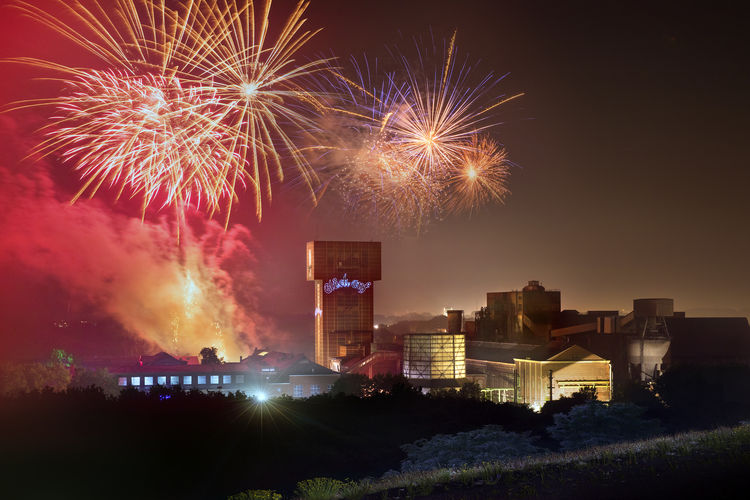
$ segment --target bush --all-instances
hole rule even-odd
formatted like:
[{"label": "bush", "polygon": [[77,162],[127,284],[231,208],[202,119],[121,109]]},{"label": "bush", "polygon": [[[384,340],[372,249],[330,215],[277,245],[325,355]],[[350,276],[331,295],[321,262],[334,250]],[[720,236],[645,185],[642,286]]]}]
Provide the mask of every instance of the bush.
[{"label": "bush", "polygon": [[247,491],[238,493],[228,497],[227,500],[282,500],[282,495],[272,490],[247,490]]},{"label": "bush", "polygon": [[528,433],[504,432],[501,427],[496,425],[488,425],[476,430],[449,435],[439,434],[428,440],[422,439],[410,444],[401,445],[401,449],[407,454],[407,458],[401,462],[401,471],[430,470],[442,467],[460,467],[466,465],[476,465],[484,462],[497,461],[505,458],[529,455],[542,450],[533,445],[534,438],[530,437]]},{"label": "bush", "polygon": [[657,420],[647,420],[642,418],[645,409],[629,403],[613,403],[608,405],[597,401],[592,401],[585,404],[573,407],[567,414],[554,414],[554,425],[547,427],[548,433],[561,444],[561,449],[565,451],[588,447],[644,438],[657,434],[661,431],[660,425]]},{"label": "bush", "polygon": [[680,365],[670,368],[656,380],[655,391],[668,408],[671,419],[680,421],[683,427],[710,427],[717,424],[730,425],[750,416],[750,393],[747,389],[750,384],[750,366],[726,364],[724,365]]},{"label": "bush", "polygon": [[351,487],[352,483],[325,477],[319,477],[298,482],[295,494],[306,500],[326,500],[337,497],[347,489]]}]

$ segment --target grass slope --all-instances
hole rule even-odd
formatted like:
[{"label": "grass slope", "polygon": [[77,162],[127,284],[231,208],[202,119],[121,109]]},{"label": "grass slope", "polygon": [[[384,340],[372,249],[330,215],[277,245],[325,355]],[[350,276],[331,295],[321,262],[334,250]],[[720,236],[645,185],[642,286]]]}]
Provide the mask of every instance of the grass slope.
[{"label": "grass slope", "polygon": [[737,427],[695,432],[586,449],[574,452],[554,453],[461,469],[439,469],[431,471],[406,473],[370,482],[351,483],[337,495],[329,498],[385,499],[389,498],[414,499],[418,498],[441,499],[530,498],[555,499],[610,498],[669,498],[680,492],[688,498],[747,498],[747,486],[750,479],[750,424]]}]

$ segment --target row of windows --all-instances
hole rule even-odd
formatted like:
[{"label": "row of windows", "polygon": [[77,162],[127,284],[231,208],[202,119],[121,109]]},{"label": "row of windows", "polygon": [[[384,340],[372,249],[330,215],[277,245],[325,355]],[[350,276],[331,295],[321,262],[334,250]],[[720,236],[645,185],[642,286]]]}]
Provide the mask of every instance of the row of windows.
[{"label": "row of windows", "polygon": [[[300,398],[305,396],[304,391],[304,385],[294,385],[293,390],[293,397]],[[313,396],[321,394],[321,389],[320,385],[316,384],[310,384],[310,396]],[[327,387],[328,392],[332,391],[333,386],[331,383]]]},{"label": "row of windows", "polygon": [[[167,380],[169,377],[169,385],[180,385],[180,376],[158,376],[157,377],[149,376],[134,376],[130,377],[130,386],[140,386],[143,378],[143,385],[148,386],[154,385],[154,379],[156,378],[156,385],[167,385]],[[232,375],[212,375],[208,376],[202,375],[197,375],[197,385],[207,385],[207,379],[209,384],[219,384],[221,379],[222,384],[232,384]],[[193,375],[186,375],[182,377],[182,385],[193,385]],[[239,384],[245,384],[245,375],[234,375],[234,383]],[[118,377],[118,386],[128,386],[128,377]]]}]

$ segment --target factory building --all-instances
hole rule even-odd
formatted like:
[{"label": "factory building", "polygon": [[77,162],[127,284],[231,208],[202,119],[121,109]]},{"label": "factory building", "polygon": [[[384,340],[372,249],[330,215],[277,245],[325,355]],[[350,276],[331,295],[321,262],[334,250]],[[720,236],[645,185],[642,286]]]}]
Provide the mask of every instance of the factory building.
[{"label": "factory building", "polygon": [[481,341],[504,342],[545,343],[549,340],[549,332],[554,325],[561,310],[560,291],[547,291],[538,281],[530,281],[521,291],[495,292],[487,292],[487,306],[480,309],[475,318],[476,326],[476,339]]},{"label": "factory building", "polygon": [[612,385],[611,362],[577,345],[567,346],[555,342],[544,346],[532,344],[498,343],[477,341],[467,343],[467,379],[480,384],[484,397],[496,402],[514,402],[526,404],[538,410],[547,401],[569,396],[585,387],[595,387],[599,401],[607,401],[611,399]]},{"label": "factory building", "polygon": [[109,371],[117,378],[119,387],[147,390],[155,386],[174,387],[179,386],[186,390],[199,390],[209,392],[233,393],[239,391],[252,396],[274,397],[284,395],[295,398],[309,397],[329,392],[339,375],[327,368],[312,362],[304,356],[257,349],[252,355],[238,362],[227,362],[219,364],[198,364],[193,359],[186,360],[175,357],[163,352],[153,356],[141,356],[138,361],[108,367]]},{"label": "factory building", "polygon": [[579,346],[572,346],[544,351],[537,350],[529,357],[513,359],[518,379],[517,402],[527,404],[538,411],[545,402],[571,396],[585,387],[595,387],[598,401],[610,401],[612,393],[612,375],[610,361],[602,358]]},{"label": "factory building", "polygon": [[670,298],[643,298],[633,300],[633,309],[629,314],[621,315],[616,311],[590,311],[582,315],[574,311],[563,311],[561,317],[570,325],[551,330],[550,335],[552,339],[579,345],[605,358],[612,360],[614,383],[619,384],[629,380],[649,382],[671,366],[682,364],[750,364],[750,326],[746,318],[686,318],[683,312],[674,311],[674,301]]},{"label": "factory building", "polygon": [[381,279],[381,242],[333,241],[311,241],[306,244],[306,280],[314,282],[314,313],[315,363],[328,367],[339,367],[345,358],[364,358],[371,353],[370,348],[373,338],[373,296],[374,282]]}]

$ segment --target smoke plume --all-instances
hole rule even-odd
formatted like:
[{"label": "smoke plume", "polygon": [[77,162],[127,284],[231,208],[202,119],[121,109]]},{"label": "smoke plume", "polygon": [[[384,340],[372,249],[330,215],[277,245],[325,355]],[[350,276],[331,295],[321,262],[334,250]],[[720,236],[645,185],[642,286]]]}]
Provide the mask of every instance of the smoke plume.
[{"label": "smoke plume", "polygon": [[268,326],[259,322],[257,311],[257,284],[252,271],[257,263],[254,259],[252,234],[243,226],[234,225],[227,231],[218,223],[194,215],[188,217],[178,243],[174,223],[167,209],[144,220],[97,199],[69,203],[70,194],[54,180],[54,174],[65,168],[46,161],[19,161],[29,148],[20,138],[16,124],[7,119],[1,119],[0,130],[7,141],[0,154],[0,268],[22,269],[27,273],[56,283],[71,299],[93,308],[102,317],[114,319],[129,333],[176,354],[197,353],[203,346],[215,346],[230,359],[248,351],[250,345],[265,345],[269,339],[262,335]]}]

